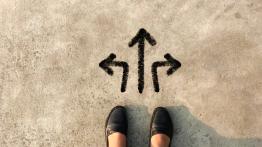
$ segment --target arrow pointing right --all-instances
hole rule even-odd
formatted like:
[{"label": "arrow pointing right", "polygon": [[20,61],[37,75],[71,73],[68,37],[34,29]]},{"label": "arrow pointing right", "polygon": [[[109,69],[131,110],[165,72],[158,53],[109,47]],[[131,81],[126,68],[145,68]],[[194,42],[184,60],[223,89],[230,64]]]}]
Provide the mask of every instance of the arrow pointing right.
[{"label": "arrow pointing right", "polygon": [[181,67],[181,63],[177,60],[173,58],[170,54],[165,54],[164,57],[167,61],[158,61],[153,63],[152,66],[151,73],[152,71],[152,76],[154,87],[155,92],[159,92],[159,85],[157,72],[157,68],[159,67],[168,66],[172,66],[167,70],[167,74],[168,76],[174,73],[177,69]]}]

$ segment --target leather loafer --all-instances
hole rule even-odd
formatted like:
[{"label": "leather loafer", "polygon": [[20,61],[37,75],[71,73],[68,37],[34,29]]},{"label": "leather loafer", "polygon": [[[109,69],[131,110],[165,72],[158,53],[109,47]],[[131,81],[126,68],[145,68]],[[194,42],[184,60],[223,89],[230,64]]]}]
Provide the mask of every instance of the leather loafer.
[{"label": "leather loafer", "polygon": [[171,118],[166,108],[161,107],[157,107],[154,111],[151,119],[150,128],[150,134],[149,147],[151,147],[151,137],[156,134],[163,134],[167,135],[170,139],[170,142],[169,147],[171,144],[173,133],[173,126]]},{"label": "leather loafer", "polygon": [[105,128],[105,134],[107,146],[108,147],[108,136],[114,133],[118,132],[124,134],[126,137],[127,135],[127,131],[128,125],[127,120],[126,111],[125,107],[121,106],[117,106],[112,109],[107,118]]}]

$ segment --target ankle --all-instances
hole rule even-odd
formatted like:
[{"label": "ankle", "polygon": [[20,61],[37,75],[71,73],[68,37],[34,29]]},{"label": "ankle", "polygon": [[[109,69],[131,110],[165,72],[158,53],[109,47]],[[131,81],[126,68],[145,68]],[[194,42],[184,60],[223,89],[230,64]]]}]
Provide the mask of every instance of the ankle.
[{"label": "ankle", "polygon": [[168,147],[170,143],[170,139],[167,135],[163,134],[156,134],[152,136],[151,139],[151,147]]},{"label": "ankle", "polygon": [[115,133],[114,133],[108,136],[108,139],[109,147],[126,147],[126,136],[124,134],[117,132]]}]

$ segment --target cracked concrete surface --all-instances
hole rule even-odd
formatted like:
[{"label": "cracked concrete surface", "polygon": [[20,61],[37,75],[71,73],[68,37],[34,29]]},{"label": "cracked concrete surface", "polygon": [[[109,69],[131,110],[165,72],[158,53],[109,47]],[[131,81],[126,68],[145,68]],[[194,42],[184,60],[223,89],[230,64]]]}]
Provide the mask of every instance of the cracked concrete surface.
[{"label": "cracked concrete surface", "polygon": [[[94,0],[0,0],[0,147],[38,147],[42,146],[63,147],[105,147],[104,136],[104,124],[106,116],[112,107],[116,105],[126,105],[128,109],[128,116],[130,125],[128,142],[130,146],[142,147],[148,145],[149,121],[154,108],[158,106],[164,106],[168,107],[175,125],[175,134],[172,147],[262,147],[262,141],[262,16],[262,2],[258,0],[216,0],[157,0],[153,1],[145,0]],[[157,40],[157,45],[152,47],[146,43],[145,52],[145,88],[143,93],[139,94],[137,88],[137,47],[128,48],[128,43],[142,26]],[[182,63],[182,67],[170,76],[166,76],[166,68],[159,69],[160,93],[155,93],[153,89],[150,66],[155,61],[162,60],[165,53],[169,53]],[[107,57],[110,53],[116,53],[117,59],[129,62],[130,70],[126,92],[121,94],[120,89],[122,72],[121,68],[114,68],[114,76],[107,75],[98,65],[100,61]]]}]

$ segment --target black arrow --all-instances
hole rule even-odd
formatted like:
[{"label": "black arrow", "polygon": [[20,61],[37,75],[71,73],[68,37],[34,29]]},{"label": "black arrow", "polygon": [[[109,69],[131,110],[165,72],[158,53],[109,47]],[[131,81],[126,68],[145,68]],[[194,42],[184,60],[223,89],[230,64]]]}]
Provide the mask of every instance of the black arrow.
[{"label": "black arrow", "polygon": [[116,66],[121,67],[123,68],[123,72],[121,88],[121,92],[125,92],[127,83],[128,75],[129,71],[129,67],[127,63],[122,61],[113,61],[116,57],[116,55],[112,53],[108,56],[108,57],[100,62],[99,65],[102,69],[110,75],[112,76],[114,72],[113,71],[109,66]]},{"label": "black arrow", "polygon": [[153,46],[156,45],[156,41],[155,40],[145,29],[141,28],[136,35],[129,43],[129,47],[131,47],[138,43],[138,89],[140,93],[142,93],[144,88],[144,48],[145,44],[144,43],[146,39],[149,43],[149,44]]},{"label": "black arrow", "polygon": [[164,57],[167,61],[158,61],[153,63],[152,65],[152,69],[151,69],[153,81],[154,87],[155,92],[159,92],[159,85],[157,72],[157,68],[159,67],[168,66],[172,66],[167,70],[167,74],[168,76],[172,74],[180,67],[181,67],[181,63],[177,60],[173,58],[170,54],[165,54]]}]

